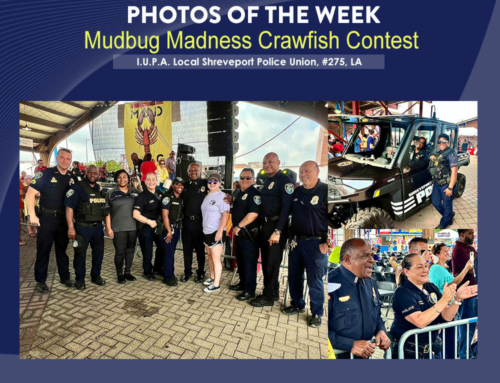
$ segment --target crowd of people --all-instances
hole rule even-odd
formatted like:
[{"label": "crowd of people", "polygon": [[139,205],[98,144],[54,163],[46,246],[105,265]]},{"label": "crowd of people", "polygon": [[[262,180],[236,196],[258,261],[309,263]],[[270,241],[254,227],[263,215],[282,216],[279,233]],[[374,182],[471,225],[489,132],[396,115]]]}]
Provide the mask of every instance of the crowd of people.
[{"label": "crowd of people", "polygon": [[[329,273],[329,283],[340,285],[335,291],[329,294],[329,339],[334,349],[345,351],[336,357],[341,358],[350,358],[351,353],[357,358],[370,358],[378,347],[383,350],[388,350],[392,346],[393,357],[398,357],[398,342],[406,332],[452,321],[477,317],[477,250],[473,247],[474,231],[469,229],[458,230],[459,238],[451,255],[444,243],[436,243],[430,251],[427,239],[416,237],[409,242],[409,254],[398,260],[394,256],[389,263],[396,268],[397,287],[394,292],[392,302],[394,317],[389,333],[385,327],[381,310],[382,302],[377,284],[371,277],[375,262],[373,249],[363,239],[357,238],[347,240],[342,246],[340,254],[340,266]],[[406,340],[403,347],[405,359],[449,359],[477,357],[477,343],[472,347],[477,325],[458,325],[458,332],[453,326],[440,331],[423,332]]]},{"label": "crowd of people", "polygon": [[[175,152],[166,160],[161,159],[157,168],[149,152],[141,160],[136,153],[132,153],[133,168],[130,173],[123,169],[113,173],[116,187],[105,191],[99,181],[108,176],[106,168],[89,165],[82,174],[78,165],[69,171],[73,156],[70,150],[61,148],[57,154],[57,166],[38,171],[28,187],[25,200],[31,225],[38,229],[35,269],[36,293],[50,292],[46,282],[51,249],[54,244],[60,282],[68,288],[74,287],[81,291],[86,289],[86,258],[88,247],[92,250],[90,281],[99,286],[107,285],[101,275],[105,235],[112,239],[115,250],[114,261],[119,284],[135,281],[136,277],[131,273],[137,240],[141,248],[143,276],[147,281],[156,281],[156,275],[163,275],[163,283],[171,287],[193,280],[203,285],[206,294],[221,290],[223,244],[229,227],[232,232],[240,281],[228,289],[238,292],[236,299],[249,302],[254,307],[272,306],[279,298],[279,273],[285,250],[289,243],[288,278],[292,302],[282,310],[287,316],[305,312],[304,288],[304,272],[307,272],[311,309],[310,326],[319,327],[322,322],[324,299],[323,279],[327,270],[327,185],[319,180],[319,167],[315,161],[307,161],[300,166],[299,177],[302,185],[296,187],[291,178],[280,170],[280,161],[277,153],[268,153],[262,160],[266,178],[260,190],[255,187],[255,171],[248,167],[241,171],[238,187],[230,195],[222,191],[221,174],[213,173],[203,180],[198,163],[189,164],[187,181],[175,176]],[[177,245],[182,238],[184,273],[178,280],[176,275],[174,258]],[[257,267],[260,256],[263,275],[263,292],[257,296]],[[70,240],[74,251],[73,265],[76,280],[71,279],[67,249]],[[197,255],[197,276],[193,278],[193,252]],[[205,272],[206,255],[208,256],[209,274]]]}]

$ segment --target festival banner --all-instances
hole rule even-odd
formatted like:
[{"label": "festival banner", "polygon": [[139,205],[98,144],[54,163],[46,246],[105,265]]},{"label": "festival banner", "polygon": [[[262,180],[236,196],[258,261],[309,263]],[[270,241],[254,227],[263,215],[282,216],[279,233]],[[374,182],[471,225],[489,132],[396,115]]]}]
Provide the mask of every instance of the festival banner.
[{"label": "festival banner", "polygon": [[154,161],[157,165],[160,158],[168,158],[169,154],[172,149],[172,101],[149,101],[143,102],[129,103],[125,104],[124,113],[124,135],[126,155],[129,166],[132,170],[133,166],[130,156],[135,152],[142,159],[146,153],[151,153]]}]

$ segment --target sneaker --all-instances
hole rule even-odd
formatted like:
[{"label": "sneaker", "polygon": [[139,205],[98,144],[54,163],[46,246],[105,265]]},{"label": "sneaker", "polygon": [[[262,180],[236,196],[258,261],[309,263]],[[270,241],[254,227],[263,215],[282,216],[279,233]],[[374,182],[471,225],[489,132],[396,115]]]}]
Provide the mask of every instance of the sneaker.
[{"label": "sneaker", "polygon": [[47,284],[45,283],[38,282],[35,289],[35,292],[42,294],[49,293],[50,289],[49,291]]},{"label": "sneaker", "polygon": [[192,276],[192,274],[188,275],[185,275],[181,277],[180,282],[185,283],[189,281],[189,280]]},{"label": "sneaker", "polygon": [[312,327],[317,328],[321,327],[322,321],[322,317],[319,315],[312,315],[312,316],[309,322],[309,326]]},{"label": "sneaker", "polygon": [[67,280],[60,280],[60,282],[64,285],[69,288],[74,287],[75,282],[73,280],[69,279]]},{"label": "sneaker", "polygon": [[213,278],[209,278],[203,282],[203,285],[207,286],[211,286],[213,284],[214,280]]},{"label": "sneaker", "polygon": [[75,288],[78,290],[82,291],[86,289],[86,286],[84,281],[76,281],[75,284]]},{"label": "sneaker", "polygon": [[250,300],[249,302],[252,306],[256,307],[260,307],[273,306],[274,304],[274,300],[270,300],[263,296],[264,295],[260,295],[255,298]]},{"label": "sneaker", "polygon": [[106,281],[100,276],[96,276],[98,277],[91,277],[91,282],[99,286],[102,286],[106,284]]},{"label": "sneaker", "polygon": [[286,307],[281,311],[286,315],[292,315],[296,314],[303,313],[305,312],[305,308],[301,309],[291,305],[291,306]]},{"label": "sneaker", "polygon": [[129,281],[134,281],[138,279],[130,273],[125,273],[125,279]]},{"label": "sneaker", "polygon": [[216,286],[212,284],[208,287],[204,289],[204,292],[210,293],[215,292],[220,290],[220,286]]}]

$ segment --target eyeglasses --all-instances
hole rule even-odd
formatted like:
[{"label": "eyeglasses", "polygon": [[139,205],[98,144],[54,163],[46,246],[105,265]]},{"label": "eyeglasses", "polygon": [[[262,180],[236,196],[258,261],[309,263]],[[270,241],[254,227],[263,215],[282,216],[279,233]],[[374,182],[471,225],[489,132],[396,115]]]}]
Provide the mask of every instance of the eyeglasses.
[{"label": "eyeglasses", "polygon": [[441,140],[442,141],[438,141],[438,144],[447,144],[448,142],[449,141],[445,141]]},{"label": "eyeglasses", "polygon": [[219,181],[215,180],[211,181],[213,180],[210,180],[206,182],[209,184],[214,184],[215,185],[219,183]]},{"label": "eyeglasses", "polygon": [[241,180],[249,180],[253,179],[253,177],[240,177]]},{"label": "eyeglasses", "polygon": [[429,250],[420,250],[420,254],[422,255]]}]

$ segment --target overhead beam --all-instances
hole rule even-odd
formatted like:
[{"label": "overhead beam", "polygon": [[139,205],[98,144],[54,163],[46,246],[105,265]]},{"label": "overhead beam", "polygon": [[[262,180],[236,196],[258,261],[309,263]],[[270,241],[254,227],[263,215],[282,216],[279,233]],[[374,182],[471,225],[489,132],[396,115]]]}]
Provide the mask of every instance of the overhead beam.
[{"label": "overhead beam", "polygon": [[22,113],[20,113],[20,120],[21,120],[33,123],[40,125],[45,126],[62,131],[66,131],[66,127],[63,125],[56,123],[52,121],[45,120],[37,117],[32,116]]},{"label": "overhead beam", "polygon": [[31,130],[24,130],[25,126],[20,125],[20,134],[26,133],[29,132],[37,133],[38,134],[42,134],[50,136],[52,135],[52,132],[49,132],[32,128],[28,128]]},{"label": "overhead beam", "polygon": [[75,102],[67,101],[60,101],[63,103],[69,105],[73,107],[78,108],[84,111],[87,111],[91,109],[89,108],[84,106],[76,103]]},{"label": "overhead beam", "polygon": [[28,106],[36,109],[42,111],[56,115],[65,118],[73,120],[73,121],[79,118],[65,113],[54,110],[38,104],[35,104],[31,102],[21,101],[20,104]]}]

